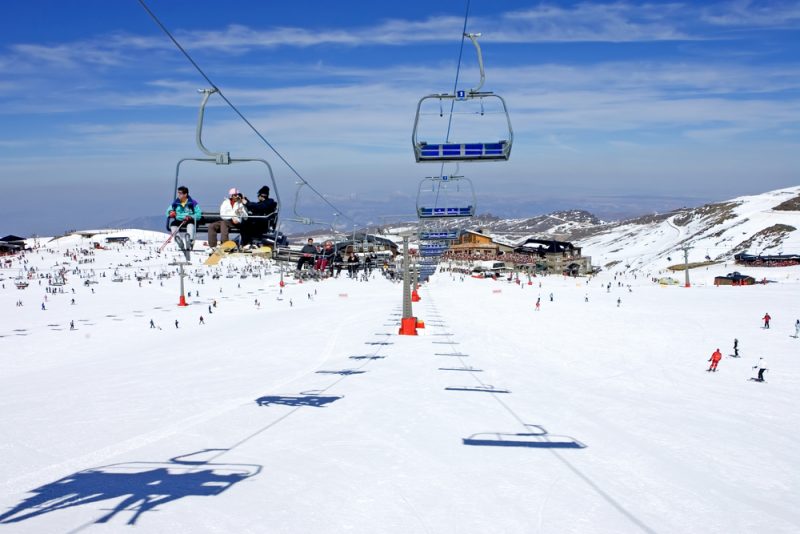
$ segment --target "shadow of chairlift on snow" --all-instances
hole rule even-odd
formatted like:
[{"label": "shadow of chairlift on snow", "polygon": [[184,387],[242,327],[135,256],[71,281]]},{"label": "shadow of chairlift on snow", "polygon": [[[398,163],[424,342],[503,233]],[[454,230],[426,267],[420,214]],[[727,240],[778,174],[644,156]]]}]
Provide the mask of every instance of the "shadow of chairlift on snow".
[{"label": "shadow of chairlift on snow", "polygon": [[470,446],[514,447],[560,449],[583,449],[587,446],[579,441],[568,436],[555,435],[549,434],[541,425],[526,425],[533,432],[515,433],[501,433],[495,432],[477,433],[463,439],[463,444]]},{"label": "shadow of chairlift on snow", "polygon": [[510,390],[496,388],[491,385],[480,385],[478,386],[456,386],[446,387],[445,390],[450,391],[457,391],[478,392],[501,393],[505,394],[510,393]]},{"label": "shadow of chairlift on snow", "polygon": [[[83,470],[29,491],[32,495],[5,513],[0,514],[0,525],[20,522],[46,514],[74,507],[104,503],[103,510],[108,510],[108,501],[116,501],[111,510],[92,522],[96,524],[108,523],[118,514],[128,511],[132,514],[127,521],[127,525],[134,525],[145,512],[153,511],[158,507],[185,497],[217,496],[235,484],[260,473],[262,466],[250,464],[212,463],[213,457],[228,449],[205,449],[192,453],[175,457],[166,462],[133,462],[114,464]],[[203,455],[210,456],[209,460],[202,460]]]},{"label": "shadow of chairlift on snow", "polygon": [[375,360],[382,359],[386,358],[386,356],[376,355],[353,355],[348,357],[350,358],[348,359],[359,360]]},{"label": "shadow of chairlift on snow", "polygon": [[332,374],[344,376],[363,374],[367,372],[362,370],[348,369],[343,369],[341,370],[320,370],[316,371],[316,374]]},{"label": "shadow of chairlift on snow", "polygon": [[325,396],[314,394],[310,393],[302,393],[298,396],[264,396],[256,399],[257,405],[262,406],[278,405],[300,407],[304,406],[313,407],[323,407],[342,398],[341,396]]}]

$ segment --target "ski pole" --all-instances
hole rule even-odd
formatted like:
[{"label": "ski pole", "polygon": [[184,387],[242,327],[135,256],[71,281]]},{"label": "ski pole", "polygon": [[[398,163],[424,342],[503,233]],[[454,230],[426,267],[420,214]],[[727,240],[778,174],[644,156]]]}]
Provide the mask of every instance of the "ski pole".
[{"label": "ski pole", "polygon": [[168,237],[158,250],[158,253],[161,253],[167,245],[171,242],[174,237],[179,231],[183,225],[186,221],[186,219],[185,219],[180,222],[180,223],[175,229]]}]

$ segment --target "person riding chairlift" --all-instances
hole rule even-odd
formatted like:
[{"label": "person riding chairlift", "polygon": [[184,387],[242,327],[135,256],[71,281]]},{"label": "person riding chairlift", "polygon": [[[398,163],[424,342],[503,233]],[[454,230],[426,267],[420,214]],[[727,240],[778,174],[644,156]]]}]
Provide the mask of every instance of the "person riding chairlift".
[{"label": "person riding chairlift", "polygon": [[220,206],[220,214],[221,220],[213,223],[208,226],[208,243],[211,248],[217,247],[217,232],[220,232],[220,238],[223,243],[229,240],[229,230],[233,228],[240,228],[242,223],[248,216],[247,212],[242,201],[242,195],[239,190],[235,188],[231,188],[228,193],[228,198],[223,200]]}]

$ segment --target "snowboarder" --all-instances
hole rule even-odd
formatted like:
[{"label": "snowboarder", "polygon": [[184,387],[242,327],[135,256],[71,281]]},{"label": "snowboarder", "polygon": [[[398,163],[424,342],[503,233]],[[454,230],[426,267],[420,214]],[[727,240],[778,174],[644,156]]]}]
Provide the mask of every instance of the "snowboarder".
[{"label": "snowboarder", "polygon": [[549,294],[549,298],[550,302],[553,302],[554,296],[552,292]]},{"label": "snowboarder", "polygon": [[770,327],[770,322],[771,318],[769,314],[767,312],[763,318],[762,318],[764,322],[764,327],[765,329],[769,329]]},{"label": "snowboarder", "polygon": [[711,364],[708,371],[716,372],[718,363],[721,359],[722,355],[718,347],[712,354],[711,358],[708,360]]},{"label": "snowboarder", "polygon": [[795,325],[795,336],[793,337],[797,338],[800,337],[800,319],[797,319]]},{"label": "snowboarder", "polygon": [[210,304],[208,307],[208,313],[210,314],[214,313],[212,311],[212,308]]},{"label": "snowboarder", "polygon": [[41,310],[45,311],[46,309],[44,301],[41,305]]},{"label": "snowboarder", "polygon": [[150,329],[152,329],[156,328],[155,323],[154,325],[154,321],[155,320],[151,319],[149,325],[150,323]]},{"label": "snowboarder", "polygon": [[758,364],[752,368],[758,370],[758,374],[757,378],[752,378],[751,380],[762,382],[764,381],[763,373],[768,369],[767,367],[766,360],[762,357],[758,360]]},{"label": "snowboarder", "polygon": [[535,311],[540,311],[540,298],[537,298],[537,300],[535,304]]},{"label": "snowboarder", "polygon": [[734,357],[739,357],[738,346],[738,338],[735,338],[734,341],[733,350],[734,348]]},{"label": "snowboarder", "polygon": [[204,325],[205,324],[203,316],[201,315],[199,319],[199,323],[200,325]]},{"label": "snowboarder", "polygon": [[620,307],[621,305],[621,298],[618,298],[617,301],[617,307]]},{"label": "snowboarder", "polygon": [[175,322],[175,326],[177,330],[179,327],[179,322],[176,318]]},{"label": "snowboarder", "polygon": [[70,323],[70,330],[75,330],[74,321],[75,320],[71,320]]}]

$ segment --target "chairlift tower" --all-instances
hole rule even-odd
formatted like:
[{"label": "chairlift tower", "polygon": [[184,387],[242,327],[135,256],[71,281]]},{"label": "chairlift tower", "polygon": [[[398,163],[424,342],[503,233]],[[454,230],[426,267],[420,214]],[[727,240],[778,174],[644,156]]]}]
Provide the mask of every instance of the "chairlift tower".
[{"label": "chairlift tower", "polygon": [[188,306],[185,296],[184,285],[184,279],[186,276],[184,268],[185,265],[189,265],[189,263],[184,261],[174,261],[168,265],[174,266],[178,266],[179,268],[180,290],[180,294],[178,306],[183,307]]},{"label": "chairlift tower", "polygon": [[689,288],[691,287],[690,282],[689,276],[688,255],[689,251],[693,248],[687,245],[679,249],[684,252],[685,278],[685,286],[683,287]]},{"label": "chairlift tower", "polygon": [[413,316],[411,294],[411,284],[409,250],[409,239],[412,234],[411,232],[406,232],[402,234],[403,240],[403,314],[401,320],[401,326],[399,330],[399,335],[417,335],[416,327],[417,323],[417,319]]}]

